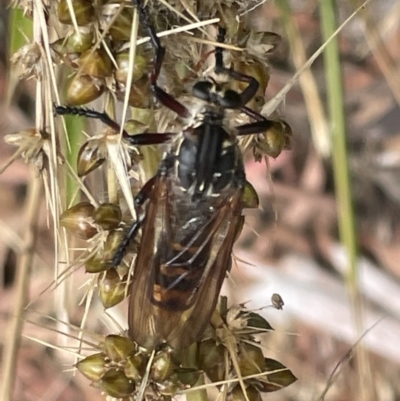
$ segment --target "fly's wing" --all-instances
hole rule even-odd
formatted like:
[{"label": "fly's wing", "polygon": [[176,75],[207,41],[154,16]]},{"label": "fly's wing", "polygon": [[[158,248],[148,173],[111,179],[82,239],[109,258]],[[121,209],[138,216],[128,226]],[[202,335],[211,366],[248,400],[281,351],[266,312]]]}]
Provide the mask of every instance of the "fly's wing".
[{"label": "fly's wing", "polygon": [[[176,257],[165,263],[160,263],[160,256],[169,254],[171,248],[178,248],[179,244],[169,242],[166,238],[170,238],[174,231],[183,227],[174,227],[168,198],[171,194],[168,185],[168,177],[159,177],[155,183],[147,209],[140,247],[136,263],[129,307],[129,333],[132,339],[146,348],[152,348],[164,342],[175,348],[187,346],[197,340],[208,323],[215,308],[226,271],[230,264],[231,253],[240,216],[242,191],[237,189],[228,198],[223,200],[220,208],[216,208],[207,221],[193,236],[192,240],[183,245],[181,250],[175,253]],[[179,264],[179,256],[184,259],[185,263]],[[169,273],[173,278],[167,283]]]}]

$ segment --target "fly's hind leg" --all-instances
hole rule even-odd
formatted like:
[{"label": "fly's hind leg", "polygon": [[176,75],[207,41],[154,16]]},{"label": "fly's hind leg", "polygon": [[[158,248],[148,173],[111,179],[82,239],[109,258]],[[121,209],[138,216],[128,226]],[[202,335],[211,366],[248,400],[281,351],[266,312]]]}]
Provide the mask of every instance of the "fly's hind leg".
[{"label": "fly's hind leg", "polygon": [[149,197],[153,188],[154,183],[158,175],[156,175],[148,181],[142,188],[139,193],[135,196],[134,201],[135,206],[137,214],[137,220],[132,223],[118,247],[118,248],[113,257],[112,261],[112,265],[116,266],[120,265],[128,247],[130,243],[137,235],[139,230],[142,226],[146,217],[144,212],[140,209]]}]

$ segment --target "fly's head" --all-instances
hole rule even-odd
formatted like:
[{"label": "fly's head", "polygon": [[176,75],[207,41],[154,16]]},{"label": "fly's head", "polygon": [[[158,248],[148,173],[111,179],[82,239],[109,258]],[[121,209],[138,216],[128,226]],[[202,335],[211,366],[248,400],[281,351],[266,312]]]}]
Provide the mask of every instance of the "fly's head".
[{"label": "fly's head", "polygon": [[240,94],[234,90],[229,88],[227,82],[218,82],[214,78],[210,77],[206,80],[197,82],[193,87],[192,91],[194,96],[199,99],[216,106],[222,109],[239,109],[242,105],[242,100]]}]

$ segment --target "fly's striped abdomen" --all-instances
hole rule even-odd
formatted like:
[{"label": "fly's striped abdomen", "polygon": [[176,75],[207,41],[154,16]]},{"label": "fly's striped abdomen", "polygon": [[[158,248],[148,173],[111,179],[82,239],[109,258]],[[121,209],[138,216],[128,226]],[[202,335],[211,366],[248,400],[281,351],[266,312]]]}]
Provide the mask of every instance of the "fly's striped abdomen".
[{"label": "fly's striped abdomen", "polygon": [[154,287],[152,301],[161,307],[171,310],[186,310],[191,306],[197,291],[202,282],[209,261],[212,248],[215,242],[215,237],[226,223],[220,220],[218,211],[207,206],[203,211],[200,206],[192,211],[181,207],[180,212],[189,216],[194,223],[189,227],[178,229],[179,225],[172,228],[171,235],[180,242],[166,241],[165,235],[160,238],[154,266]]}]

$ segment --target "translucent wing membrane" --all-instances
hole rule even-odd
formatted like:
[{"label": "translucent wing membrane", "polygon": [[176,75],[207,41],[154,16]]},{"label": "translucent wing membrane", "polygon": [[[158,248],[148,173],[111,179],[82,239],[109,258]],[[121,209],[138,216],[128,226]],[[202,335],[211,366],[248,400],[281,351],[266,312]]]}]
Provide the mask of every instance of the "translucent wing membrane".
[{"label": "translucent wing membrane", "polygon": [[221,286],[231,262],[231,252],[241,211],[241,201],[242,191],[236,188],[215,199],[213,206],[206,202],[194,205],[183,191],[169,177],[161,176],[156,180],[148,206],[134,277],[129,309],[129,333],[140,345],[151,348],[165,342],[175,348],[189,345],[197,339],[208,323],[216,305]]}]

